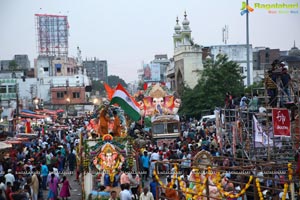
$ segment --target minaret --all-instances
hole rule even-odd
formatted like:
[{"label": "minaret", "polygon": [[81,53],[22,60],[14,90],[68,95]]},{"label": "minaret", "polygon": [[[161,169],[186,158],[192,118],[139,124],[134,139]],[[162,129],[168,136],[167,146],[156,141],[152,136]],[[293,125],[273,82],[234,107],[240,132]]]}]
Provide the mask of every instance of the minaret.
[{"label": "minaret", "polygon": [[181,26],[180,26],[178,17],[177,16],[176,23],[176,24],[174,28],[175,32],[173,35],[174,49],[175,49],[180,46],[181,42],[181,34],[180,36],[181,32]]},{"label": "minaret", "polygon": [[187,20],[187,15],[185,10],[184,15],[184,19],[182,23],[183,27],[182,31],[181,32],[182,44],[185,45],[191,45],[191,30],[189,26],[190,23],[188,19]]}]

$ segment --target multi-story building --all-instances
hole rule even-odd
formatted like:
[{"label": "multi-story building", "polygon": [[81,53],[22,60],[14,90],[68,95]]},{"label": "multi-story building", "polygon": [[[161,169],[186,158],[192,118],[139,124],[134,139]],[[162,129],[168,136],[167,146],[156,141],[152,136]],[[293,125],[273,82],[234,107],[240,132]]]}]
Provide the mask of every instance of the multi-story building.
[{"label": "multi-story building", "polygon": [[95,58],[92,60],[87,60],[83,61],[83,66],[86,71],[87,76],[93,80],[96,80],[107,81],[108,71],[107,61],[105,60],[99,60]]},{"label": "multi-story building", "polygon": [[160,66],[160,82],[166,82],[166,69],[169,64],[170,64],[170,60],[168,58],[167,54],[159,54],[154,56],[154,60],[150,62],[152,63],[161,65]]},{"label": "multi-story building", "polygon": [[78,73],[78,69],[76,61],[74,58],[66,57],[43,56],[42,56],[38,56],[37,60],[35,62],[35,73],[36,77],[53,76],[72,76]]},{"label": "multi-story building", "polygon": [[[14,70],[30,70],[30,62],[28,56],[29,55],[14,55],[14,58],[11,60],[1,60],[0,63],[0,69],[5,71]],[[17,65],[15,69],[11,69],[10,67],[10,63],[13,61],[15,61],[16,65]]]},{"label": "multi-story building", "polygon": [[15,61],[18,66],[18,69],[27,70],[29,70],[31,68],[30,63],[28,56],[29,55],[15,55],[14,58]]},{"label": "multi-story building", "polygon": [[250,72],[250,77],[247,77],[247,45],[245,44],[238,44],[234,45],[220,45],[210,46],[210,51],[213,58],[215,60],[217,55],[220,54],[224,54],[228,56],[229,60],[231,60],[237,62],[240,66],[241,73],[246,77],[244,80],[244,85],[247,85],[247,80],[250,79],[250,84],[254,83],[253,82],[253,68],[252,57],[253,59],[252,52],[252,45],[249,45],[249,52],[250,58],[249,56]]},{"label": "multi-story building", "polygon": [[79,74],[72,76],[48,76],[36,78],[17,79],[18,85],[22,85],[22,90],[19,90],[19,97],[20,101],[24,102],[23,105],[24,108],[28,108],[34,99],[36,98],[43,101],[45,107],[52,108],[56,108],[68,106],[77,107],[84,106],[88,101],[90,94],[88,89],[91,85],[89,78],[85,75]]}]

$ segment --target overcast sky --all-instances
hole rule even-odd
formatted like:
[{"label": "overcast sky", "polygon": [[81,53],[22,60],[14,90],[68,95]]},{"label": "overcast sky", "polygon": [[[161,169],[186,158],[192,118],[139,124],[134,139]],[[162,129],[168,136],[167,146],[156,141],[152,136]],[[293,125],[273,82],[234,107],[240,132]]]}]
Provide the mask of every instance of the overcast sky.
[{"label": "overcast sky", "polygon": [[[81,47],[83,59],[95,57],[108,61],[108,69],[109,75],[113,74],[121,77],[127,82],[137,80],[137,69],[141,67],[142,62],[148,63],[153,59],[155,54],[165,54],[169,57],[173,57],[173,43],[172,38],[176,17],[178,16],[181,24],[185,10],[186,11],[192,32],[192,37],[196,43],[205,46],[222,44],[222,27],[229,25],[229,35],[228,44],[244,44],[246,40],[245,16],[240,16],[241,0],[151,0],[0,0],[0,60],[11,59],[14,54],[28,54],[33,68],[33,59],[37,56],[35,22],[34,13],[68,15],[70,28],[69,47],[69,56],[76,56],[76,46]],[[259,46],[289,50],[296,39],[296,45],[300,48],[300,8],[297,8],[298,14],[269,14],[267,10],[261,9],[256,9],[250,15],[250,42],[254,47]],[[296,3],[300,0],[249,0],[249,4],[260,3]]]}]

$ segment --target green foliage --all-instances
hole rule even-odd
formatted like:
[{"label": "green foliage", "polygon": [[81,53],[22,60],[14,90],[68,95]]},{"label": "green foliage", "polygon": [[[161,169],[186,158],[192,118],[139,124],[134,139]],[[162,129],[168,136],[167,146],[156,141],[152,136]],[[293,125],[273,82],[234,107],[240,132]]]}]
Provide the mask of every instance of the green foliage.
[{"label": "green foliage", "polygon": [[240,96],[244,89],[243,82],[243,78],[244,78],[240,72],[240,67],[237,63],[233,61],[229,61],[227,56],[222,55],[218,55],[215,61],[211,60],[207,60],[204,64],[204,70],[197,84],[194,89],[186,88],[185,87],[182,99],[182,107],[179,114],[190,115],[199,115],[201,112],[201,110],[212,110],[216,107],[223,107],[226,92],[231,92],[232,95],[236,96]]},{"label": "green foliage", "polygon": [[18,67],[18,65],[15,60],[11,60],[9,63],[9,68],[11,71],[15,71]]},{"label": "green foliage", "polygon": [[[116,87],[118,83],[119,83],[126,88],[127,87],[127,83],[121,78],[119,76],[111,75],[107,77],[107,83],[111,88]],[[96,81],[92,81],[92,93],[95,94],[97,90],[98,91],[100,92],[100,95],[105,95],[106,93],[104,86],[104,82],[100,80]]]},{"label": "green foliage", "polygon": [[264,88],[264,82],[262,81],[260,82],[256,82],[249,86],[250,87],[245,88],[245,93],[251,94],[254,92],[252,91],[258,88]]},{"label": "green foliage", "polygon": [[122,86],[126,88],[127,87],[127,83],[121,78],[119,76],[111,75],[109,76],[108,77],[108,85],[112,86],[110,87],[114,87],[116,86],[120,83]]}]

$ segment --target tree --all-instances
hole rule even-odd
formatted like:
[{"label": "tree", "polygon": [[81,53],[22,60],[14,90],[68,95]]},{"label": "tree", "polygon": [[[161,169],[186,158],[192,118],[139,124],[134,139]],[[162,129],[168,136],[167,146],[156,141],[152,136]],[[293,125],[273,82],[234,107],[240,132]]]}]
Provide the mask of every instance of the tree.
[{"label": "tree", "polygon": [[240,67],[237,63],[233,61],[229,61],[227,56],[219,54],[215,61],[208,59],[204,64],[204,70],[197,84],[194,89],[186,88],[185,87],[182,99],[182,107],[180,111],[181,114],[190,115],[199,115],[201,112],[201,110],[212,110],[216,107],[224,107],[224,101],[226,92],[230,92],[234,96],[239,96],[244,92],[243,79],[246,77],[243,77],[240,71]]},{"label": "tree", "polygon": [[[127,83],[121,78],[119,76],[111,75],[107,77],[107,84],[111,87],[113,88],[117,86],[118,82],[119,83],[126,88],[127,87]],[[102,95],[106,94],[106,92],[104,86],[105,81],[98,80],[96,81],[92,81],[92,93],[95,94],[97,90]]]},{"label": "tree", "polygon": [[9,68],[11,71],[15,71],[18,67],[18,65],[15,60],[11,60],[9,63]]},{"label": "tree", "polygon": [[108,75],[108,82],[107,84],[112,87],[116,87],[119,83],[126,88],[127,87],[127,83],[121,78],[118,76],[114,75],[110,75],[109,77]]}]

